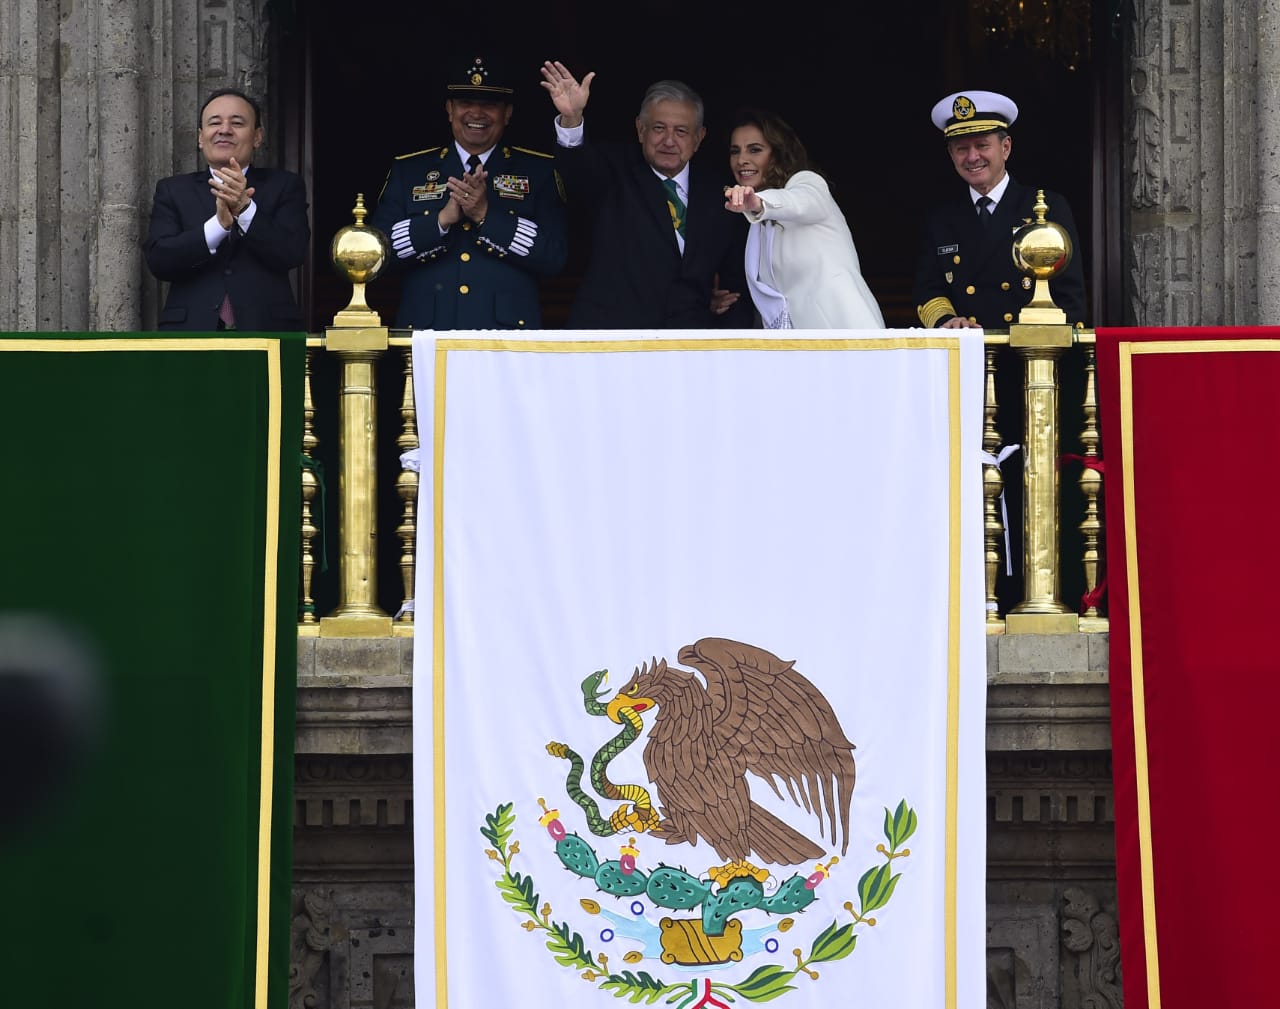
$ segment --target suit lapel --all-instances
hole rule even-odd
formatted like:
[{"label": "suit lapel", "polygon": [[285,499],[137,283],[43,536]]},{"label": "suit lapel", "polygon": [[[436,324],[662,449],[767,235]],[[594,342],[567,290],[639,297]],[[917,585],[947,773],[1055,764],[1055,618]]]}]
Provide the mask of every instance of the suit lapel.
[{"label": "suit lapel", "polygon": [[203,171],[193,173],[189,176],[190,182],[190,198],[206,218],[216,212],[216,202],[209,184],[210,171],[207,166]]}]

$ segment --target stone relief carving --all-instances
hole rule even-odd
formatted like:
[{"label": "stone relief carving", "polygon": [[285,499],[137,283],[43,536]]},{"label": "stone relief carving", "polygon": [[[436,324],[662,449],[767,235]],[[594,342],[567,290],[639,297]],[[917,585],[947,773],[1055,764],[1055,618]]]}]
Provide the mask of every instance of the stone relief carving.
[{"label": "stone relief carving", "polygon": [[201,0],[198,47],[202,93],[221,87],[239,87],[262,101],[266,100],[269,66],[268,0]]},{"label": "stone relief carving", "polygon": [[1061,918],[1064,974],[1069,975],[1070,986],[1076,989],[1078,1000],[1073,1003],[1084,1009],[1121,1009],[1123,1002],[1120,977],[1120,956],[1117,919],[1114,914],[1103,909],[1097,896],[1080,887],[1068,887],[1064,893],[1064,905]]},{"label": "stone relief carving", "polygon": [[413,953],[413,928],[408,926],[379,926],[370,929],[351,929],[347,953],[349,960],[346,972],[348,987],[346,993],[349,1007],[371,1006],[375,1009],[412,1009],[414,1002]]},{"label": "stone relief carving", "polygon": [[987,759],[988,799],[993,822],[1007,824],[1039,823],[1044,824],[1056,823],[1092,825],[1114,822],[1114,813],[1109,756],[1102,754],[1079,755],[1005,754],[989,754]]},{"label": "stone relief carving", "polygon": [[410,758],[398,755],[357,757],[343,756],[315,756],[295,761],[295,824],[303,827],[352,828],[375,827],[379,828],[412,829],[412,780]]},{"label": "stone relief carving", "polygon": [[1134,15],[1130,73],[1133,116],[1131,139],[1133,145],[1132,174],[1133,183],[1132,204],[1135,209],[1159,207],[1161,200],[1161,179],[1160,156],[1162,138],[1161,91],[1161,4],[1156,0],[1133,0]]},{"label": "stone relief carving", "polygon": [[1010,948],[987,948],[987,964],[986,1009],[1016,1009],[1014,954]]},{"label": "stone relief carving", "polygon": [[289,1009],[319,1009],[322,1003],[315,984],[317,976],[328,954],[332,940],[330,928],[333,906],[325,891],[317,888],[303,894],[301,911],[293,918],[289,984]]},{"label": "stone relief carving", "polygon": [[1131,248],[1132,258],[1130,300],[1133,321],[1141,325],[1160,326],[1164,324],[1164,314],[1160,294],[1162,290],[1161,249],[1157,236],[1151,234],[1135,235]]}]

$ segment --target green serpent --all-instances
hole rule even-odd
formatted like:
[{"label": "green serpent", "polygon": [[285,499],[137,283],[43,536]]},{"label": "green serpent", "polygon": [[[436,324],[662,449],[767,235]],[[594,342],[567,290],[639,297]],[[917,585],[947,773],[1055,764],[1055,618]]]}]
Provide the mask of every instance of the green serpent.
[{"label": "green serpent", "polygon": [[[585,764],[583,758],[566,744],[552,741],[545,747],[551,755],[569,760],[570,766],[565,785],[569,797],[586,813],[589,830],[597,836],[605,837],[626,831],[642,833],[658,825],[658,817],[648,792],[643,786],[632,784],[617,785],[608,779],[607,770],[609,763],[637,739],[643,726],[640,716],[631,707],[621,707],[618,712],[622,727],[619,733],[598,749],[591,762],[590,781],[597,793],[608,799],[623,802],[607,820],[601,813],[595,800],[579,787]],[[608,716],[608,709],[600,700],[608,691],[596,692],[607,677],[608,670],[599,670],[586,677],[581,684],[586,712],[590,714]]]}]

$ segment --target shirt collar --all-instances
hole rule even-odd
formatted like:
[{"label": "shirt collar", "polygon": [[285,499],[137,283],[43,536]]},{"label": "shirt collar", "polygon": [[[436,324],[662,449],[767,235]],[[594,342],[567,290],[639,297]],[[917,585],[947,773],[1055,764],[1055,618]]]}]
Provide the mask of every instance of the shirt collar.
[{"label": "shirt collar", "polygon": [[[471,156],[471,152],[465,151],[455,140],[455,148],[464,166]],[[482,166],[487,164],[488,159],[496,149],[496,145],[478,155]]]},{"label": "shirt collar", "polygon": [[[688,203],[690,172],[690,162],[686,163],[679,173],[671,178],[676,182],[678,190],[686,204]],[[654,173],[660,180],[664,180],[668,177],[650,166]]]},{"label": "shirt collar", "polygon": [[[1006,172],[1002,178],[986,195],[992,202],[992,210],[999,203],[1008,187],[1010,180],[1010,175]],[[970,196],[976,207],[977,201],[983,195],[972,187],[970,187]]]}]

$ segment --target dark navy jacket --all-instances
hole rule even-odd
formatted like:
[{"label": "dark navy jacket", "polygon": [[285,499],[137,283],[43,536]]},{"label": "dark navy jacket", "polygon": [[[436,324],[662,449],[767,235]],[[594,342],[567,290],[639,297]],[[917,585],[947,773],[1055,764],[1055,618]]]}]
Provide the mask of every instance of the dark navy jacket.
[{"label": "dark navy jacket", "polygon": [[449,176],[460,177],[467,171],[454,144],[399,157],[391,167],[370,222],[391,240],[395,224],[408,219],[411,256],[400,257],[393,248],[390,264],[402,274],[401,298],[395,325],[419,329],[541,329],[538,277],[557,274],[563,267],[567,256],[567,216],[553,157],[517,147],[498,145],[486,161],[488,210],[480,228],[464,217],[442,237],[436,216],[451,198],[445,184]]},{"label": "dark navy jacket", "polygon": [[[1034,283],[1019,270],[1012,258],[1012,234],[1020,227],[1035,220],[1036,188],[1020,185],[1012,177],[988,228],[984,229],[966,188],[954,200],[933,209],[926,220],[918,253],[913,300],[923,324],[928,327],[939,325],[955,315],[971,318],[985,328],[1006,330],[1017,321],[1018,311],[1031,300]],[[1073,255],[1066,269],[1050,281],[1050,294],[1055,304],[1063,309],[1071,326],[1084,322],[1086,310],[1082,251],[1071,210],[1063,196],[1046,190],[1047,219],[1065,228],[1072,242]]]}]

